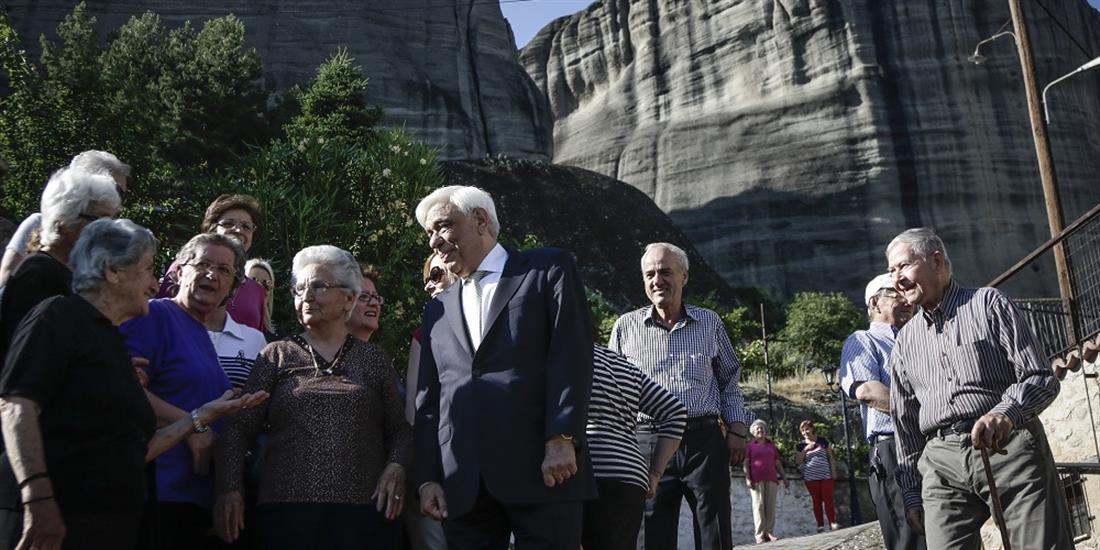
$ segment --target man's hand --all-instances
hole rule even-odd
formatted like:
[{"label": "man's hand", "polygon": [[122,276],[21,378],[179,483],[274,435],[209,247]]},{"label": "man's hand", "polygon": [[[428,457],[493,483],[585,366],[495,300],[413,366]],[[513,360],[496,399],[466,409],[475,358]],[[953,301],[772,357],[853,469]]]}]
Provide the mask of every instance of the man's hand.
[{"label": "man's hand", "polygon": [[923,536],[925,534],[924,523],[924,515],[922,507],[916,507],[906,510],[906,521],[915,534]]},{"label": "man's hand", "polygon": [[430,482],[423,485],[419,491],[419,497],[421,505],[420,513],[437,521],[441,521],[448,517],[447,506],[442,486],[438,483]]},{"label": "man's hand", "polygon": [[545,445],[545,454],[541,469],[545,485],[551,487],[562,484],[577,472],[576,456],[573,441],[556,437],[547,441]]},{"label": "man's hand", "polygon": [[646,499],[650,499],[654,497],[656,493],[657,488],[663,475],[663,472],[658,472],[650,471],[648,475],[649,479],[649,485],[645,497]]},{"label": "man's hand", "polygon": [[52,498],[33,502],[24,506],[24,518],[23,535],[17,546],[17,550],[25,550],[34,549],[51,550],[60,549],[66,533],[66,529],[56,500]]},{"label": "man's hand", "polygon": [[971,433],[971,439],[975,449],[989,449],[995,452],[1003,453],[1000,447],[1000,442],[1004,440],[1014,427],[1013,422],[1005,414],[992,412],[984,415],[976,421]]},{"label": "man's hand", "polygon": [[192,455],[193,463],[193,470],[196,475],[205,477],[209,474],[211,462],[213,457],[213,449],[215,438],[213,430],[201,433],[195,433],[187,437],[186,441]]},{"label": "man's hand", "polygon": [[728,431],[726,437],[726,442],[730,452],[730,464],[735,466],[741,463],[745,455],[747,440],[747,429],[743,423],[737,422],[728,425]]}]

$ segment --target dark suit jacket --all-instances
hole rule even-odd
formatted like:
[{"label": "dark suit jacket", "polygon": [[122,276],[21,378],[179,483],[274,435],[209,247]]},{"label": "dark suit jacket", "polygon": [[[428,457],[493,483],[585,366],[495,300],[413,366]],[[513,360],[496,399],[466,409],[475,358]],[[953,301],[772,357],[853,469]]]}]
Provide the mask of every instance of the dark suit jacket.
[{"label": "dark suit jacket", "polygon": [[[492,497],[505,504],[535,503],[595,498],[595,483],[584,438],[592,374],[592,332],[585,294],[570,252],[556,249],[543,249],[520,252],[511,251],[489,308],[484,339],[474,355],[460,304],[461,284],[457,282],[425,308],[415,427],[416,450],[414,476],[417,488],[428,481],[443,484],[450,518],[457,518],[473,508],[482,480]],[[546,488],[541,473],[546,441],[557,434],[572,434],[577,447],[578,474],[557,487]]]}]

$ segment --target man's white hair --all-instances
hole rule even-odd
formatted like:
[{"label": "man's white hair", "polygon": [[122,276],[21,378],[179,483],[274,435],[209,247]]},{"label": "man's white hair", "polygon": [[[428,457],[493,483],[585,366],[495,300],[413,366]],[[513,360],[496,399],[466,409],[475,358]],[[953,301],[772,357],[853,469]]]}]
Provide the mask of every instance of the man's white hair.
[{"label": "man's white hair", "polygon": [[80,217],[92,202],[100,202],[117,211],[122,203],[114,181],[110,176],[92,174],[63,167],[51,176],[43,192],[40,204],[42,216],[41,242],[44,246],[58,243],[62,237],[61,232],[65,229],[75,227],[80,221]]},{"label": "man's white hair", "polygon": [[485,191],[477,187],[456,185],[444,187],[436,190],[421,200],[415,210],[416,219],[422,227],[427,228],[427,216],[431,209],[439,205],[449,203],[460,210],[468,218],[476,208],[481,208],[487,213],[490,233],[493,237],[498,237],[500,227],[492,197]]},{"label": "man's white hair", "polygon": [[644,273],[645,269],[644,261],[651,251],[661,249],[667,250],[675,256],[685,272],[689,272],[689,261],[686,252],[681,248],[670,243],[663,242],[649,243],[645,248],[641,261],[641,268]]},{"label": "man's white hair", "polygon": [[948,273],[952,274],[952,265],[947,253],[942,239],[938,236],[933,228],[920,227],[922,228],[910,228],[896,236],[888,245],[885,253],[888,259],[892,249],[903,244],[909,245],[913,252],[923,259],[928,259],[934,252],[939,252],[944,259]]},{"label": "man's white hair", "polygon": [[115,176],[123,178],[128,178],[131,170],[130,166],[122,162],[114,155],[105,151],[93,150],[89,150],[74,156],[70,163],[69,168],[93,174]]}]

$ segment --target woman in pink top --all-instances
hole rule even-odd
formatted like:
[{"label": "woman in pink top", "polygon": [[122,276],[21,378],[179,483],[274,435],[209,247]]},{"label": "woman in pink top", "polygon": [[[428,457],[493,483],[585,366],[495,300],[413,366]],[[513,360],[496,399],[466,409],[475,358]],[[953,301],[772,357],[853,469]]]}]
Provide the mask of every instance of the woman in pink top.
[{"label": "woman in pink top", "polygon": [[756,542],[761,543],[779,540],[773,533],[775,522],[776,500],[778,488],[778,481],[782,479],[785,487],[789,487],[789,481],[786,476],[778,449],[772,441],[767,438],[767,424],[759,419],[751,423],[749,431],[752,436],[746,447],[746,457],[744,463],[746,482],[752,494]]}]

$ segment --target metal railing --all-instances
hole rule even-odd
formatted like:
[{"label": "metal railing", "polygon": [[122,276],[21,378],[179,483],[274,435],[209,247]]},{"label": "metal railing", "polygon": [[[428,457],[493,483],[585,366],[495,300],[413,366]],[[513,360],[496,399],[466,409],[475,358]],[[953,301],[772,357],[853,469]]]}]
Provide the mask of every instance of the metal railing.
[{"label": "metal railing", "polygon": [[1100,203],[1066,227],[1061,233],[1034,250],[991,282],[988,286],[999,287],[1026,274],[1025,268],[1049,259],[1047,253],[1060,242],[1063,246],[1067,260],[1071,292],[1069,299],[1064,301],[1058,297],[1039,297],[1023,298],[1009,295],[1037,337],[1044,353],[1049,357],[1059,356],[1076,345],[1100,332]]}]

